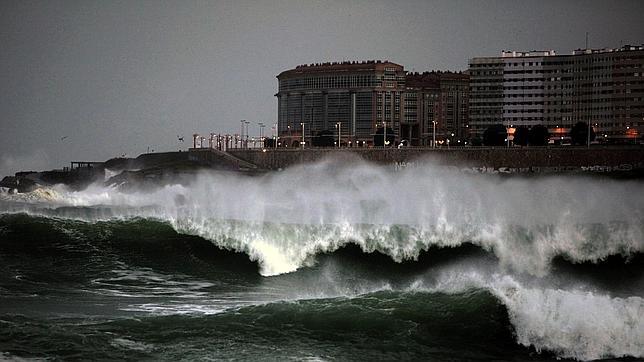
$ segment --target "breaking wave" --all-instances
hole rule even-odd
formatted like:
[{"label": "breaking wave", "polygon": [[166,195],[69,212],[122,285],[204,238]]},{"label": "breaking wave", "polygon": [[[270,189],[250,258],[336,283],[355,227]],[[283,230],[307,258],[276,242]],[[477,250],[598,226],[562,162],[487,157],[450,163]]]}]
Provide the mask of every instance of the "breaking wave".
[{"label": "breaking wave", "polygon": [[331,160],[263,176],[246,177],[225,173],[202,173],[183,185],[176,184],[145,191],[123,191],[118,187],[93,186],[76,193],[58,187],[21,195],[2,195],[5,211],[30,213],[92,221],[138,217],[157,219],[172,225],[178,232],[203,237],[221,248],[243,252],[259,263],[262,275],[268,276],[291,272],[311,263],[316,254],[331,252],[349,243],[357,245],[365,252],[377,251],[388,255],[395,261],[412,260],[431,247],[455,247],[469,242],[494,253],[505,268],[540,276],[547,275],[553,257],[562,256],[574,262],[598,262],[612,255],[628,256],[644,251],[644,195],[641,182],[572,177],[553,177],[533,179],[517,178],[504,179],[482,175],[470,175],[431,165],[397,172],[358,161],[350,164]]},{"label": "breaking wave", "polygon": [[[91,215],[97,210],[76,207],[53,210],[57,217],[38,217],[21,214],[0,216],[0,255],[7,256],[0,282],[8,290],[25,288],[25,283],[38,289],[24,293],[50,293],[44,287],[57,291],[78,288],[95,293],[103,304],[111,298],[127,298],[135,300],[118,307],[127,312],[145,312],[152,316],[136,322],[118,321],[103,326],[70,324],[75,328],[90,329],[85,333],[95,336],[108,331],[112,342],[115,334],[136,335],[140,338],[132,343],[149,346],[145,351],[159,349],[151,344],[161,338],[155,331],[179,330],[202,329],[205,322],[218,325],[208,334],[223,341],[231,338],[255,340],[253,335],[264,333],[302,342],[300,348],[320,343],[317,339],[329,334],[342,336],[348,340],[343,350],[347,358],[358,353],[375,358],[383,356],[377,346],[383,338],[409,348],[407,357],[431,356],[433,345],[450,348],[473,358],[527,353],[512,346],[513,342],[554,356],[584,360],[621,356],[644,357],[644,277],[641,266],[642,254],[635,255],[624,272],[612,266],[592,265],[597,271],[590,274],[580,266],[566,264],[570,270],[545,276],[506,272],[495,255],[466,245],[419,252],[418,261],[395,263],[390,254],[364,253],[361,246],[342,246],[332,254],[322,254],[300,271],[257,281],[257,267],[240,254],[219,250],[208,240],[176,233],[169,222],[139,219],[90,222],[67,219],[73,213]],[[7,322],[7,334],[35,326],[38,322],[20,319]],[[57,329],[53,333],[62,333],[61,341],[77,336],[78,330]],[[110,343],[107,348],[123,348],[122,343]],[[625,291],[617,287],[620,283],[629,284]],[[603,286],[598,282],[607,275],[609,279]],[[358,339],[367,345],[355,349]],[[217,334],[216,330],[226,330],[226,335]],[[245,223],[234,227],[248,228]],[[21,275],[11,275],[16,269]],[[44,324],[37,330],[47,330]],[[479,342],[470,346],[471,339]],[[0,297],[8,292],[0,290]]]}]

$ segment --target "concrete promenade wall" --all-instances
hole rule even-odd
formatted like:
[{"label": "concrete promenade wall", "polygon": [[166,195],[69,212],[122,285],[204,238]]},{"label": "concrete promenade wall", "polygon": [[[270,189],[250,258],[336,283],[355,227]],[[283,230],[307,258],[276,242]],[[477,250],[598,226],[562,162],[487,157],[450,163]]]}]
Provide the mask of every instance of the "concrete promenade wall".
[{"label": "concrete promenade wall", "polygon": [[431,160],[437,164],[487,170],[498,170],[510,172],[585,171],[607,172],[614,171],[627,171],[644,169],[644,147],[638,146],[610,147],[594,146],[590,148],[565,146],[563,147],[464,148],[440,149],[416,148],[390,149],[375,148],[331,149],[302,149],[227,150],[233,155],[265,169],[279,169],[302,163],[312,162],[329,157],[345,157],[357,156],[367,161],[399,167],[403,167],[416,164],[425,160]]}]

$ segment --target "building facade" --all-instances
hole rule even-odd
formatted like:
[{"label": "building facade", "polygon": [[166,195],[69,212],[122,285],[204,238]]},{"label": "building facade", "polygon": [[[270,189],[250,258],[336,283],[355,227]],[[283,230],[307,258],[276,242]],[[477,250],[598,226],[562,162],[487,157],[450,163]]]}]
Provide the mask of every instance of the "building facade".
[{"label": "building facade", "polygon": [[483,57],[471,59],[469,69],[470,78],[469,125],[472,133],[480,136],[487,127],[494,124],[503,124],[509,128],[522,125],[530,127],[539,124],[547,126],[554,138],[564,137],[574,124],[581,121],[592,125],[601,142],[636,142],[644,130],[644,47],[625,46],[619,49],[579,49],[568,55],[558,55],[553,51],[537,51],[525,52],[503,51],[500,57]]},{"label": "building facade", "polygon": [[408,73],[406,79],[406,89],[404,101],[404,119],[401,125],[401,138],[405,138],[410,140],[411,145],[426,146],[431,145],[435,138],[440,144],[449,141],[455,144],[465,144],[469,138],[468,111],[469,87],[469,76],[465,73],[441,72],[426,72],[421,74],[417,73]]},{"label": "building facade", "polygon": [[339,125],[342,145],[364,145],[373,143],[373,134],[384,125],[398,133],[403,116],[402,100],[405,89],[405,72],[403,66],[387,61],[365,61],[363,62],[345,62],[302,65],[290,70],[284,71],[277,76],[279,87],[276,96],[278,100],[278,131],[283,144],[290,147],[299,146],[304,131],[304,142],[309,142],[322,131],[337,133]]}]

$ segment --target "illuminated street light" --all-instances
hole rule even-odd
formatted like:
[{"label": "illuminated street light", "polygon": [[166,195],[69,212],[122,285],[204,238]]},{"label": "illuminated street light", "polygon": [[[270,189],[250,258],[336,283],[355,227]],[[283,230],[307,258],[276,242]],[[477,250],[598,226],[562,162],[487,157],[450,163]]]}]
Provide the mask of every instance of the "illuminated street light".
[{"label": "illuminated street light", "polygon": [[432,121],[433,127],[432,137],[433,139],[432,144],[432,148],[435,148],[436,144],[436,121]]},{"label": "illuminated street light", "polygon": [[383,147],[386,147],[387,143],[386,132],[387,130],[386,125],[386,121],[383,121]]},{"label": "illuminated street light", "polygon": [[302,139],[301,146],[302,144],[302,149],[304,149],[305,143],[305,123],[303,122],[301,122],[302,132]]}]

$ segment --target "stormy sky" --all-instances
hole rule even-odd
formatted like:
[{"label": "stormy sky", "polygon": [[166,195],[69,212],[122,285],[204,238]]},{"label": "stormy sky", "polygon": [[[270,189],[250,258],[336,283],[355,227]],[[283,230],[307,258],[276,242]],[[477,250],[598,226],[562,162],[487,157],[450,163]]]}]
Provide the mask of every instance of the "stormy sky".
[{"label": "stormy sky", "polygon": [[[20,170],[60,168],[73,160],[101,161],[124,154],[134,157],[150,148],[158,152],[187,148],[192,133],[239,132],[240,119],[250,120],[250,135],[258,135],[257,121],[272,124],[276,119],[277,73],[300,64],[327,61],[385,59],[404,65],[407,70],[465,70],[470,57],[498,55],[501,50],[553,49],[562,54],[584,46],[586,31],[592,48],[644,43],[644,1],[287,1],[45,1],[1,0],[0,5],[0,176]],[[185,136],[186,143],[180,144],[176,135]]]}]

